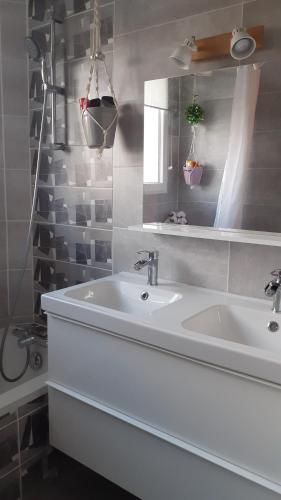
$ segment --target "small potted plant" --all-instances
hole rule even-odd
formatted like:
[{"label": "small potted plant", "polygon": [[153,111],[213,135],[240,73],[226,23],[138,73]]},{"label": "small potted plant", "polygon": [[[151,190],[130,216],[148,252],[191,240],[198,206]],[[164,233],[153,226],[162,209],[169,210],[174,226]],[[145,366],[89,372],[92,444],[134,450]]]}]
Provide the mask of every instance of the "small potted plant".
[{"label": "small potted plant", "polygon": [[197,125],[204,120],[204,111],[202,107],[196,102],[196,97],[198,96],[194,96],[192,104],[187,106],[185,112],[185,119],[187,123],[193,126]]}]

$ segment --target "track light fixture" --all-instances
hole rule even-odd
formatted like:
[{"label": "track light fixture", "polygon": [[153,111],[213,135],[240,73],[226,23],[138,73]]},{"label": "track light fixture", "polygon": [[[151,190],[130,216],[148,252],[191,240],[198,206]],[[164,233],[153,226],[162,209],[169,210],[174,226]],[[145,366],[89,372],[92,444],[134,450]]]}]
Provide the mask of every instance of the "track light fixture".
[{"label": "track light fixture", "polygon": [[255,52],[256,46],[256,41],[247,31],[244,27],[238,27],[238,26],[233,29],[230,47],[230,53],[232,57],[236,60],[242,60],[247,58],[251,56]]},{"label": "track light fixture", "polygon": [[187,38],[188,39],[185,39],[184,43],[177,47],[171,55],[170,57],[177,65],[183,69],[189,69],[192,60],[192,56],[193,52],[197,51],[197,47],[195,43],[195,38],[194,35],[191,39]]}]

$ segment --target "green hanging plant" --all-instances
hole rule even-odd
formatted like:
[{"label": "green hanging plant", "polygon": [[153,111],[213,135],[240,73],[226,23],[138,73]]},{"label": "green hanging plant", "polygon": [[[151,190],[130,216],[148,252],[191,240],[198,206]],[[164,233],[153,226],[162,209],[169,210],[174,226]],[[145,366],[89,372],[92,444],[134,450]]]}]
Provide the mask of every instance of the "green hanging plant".
[{"label": "green hanging plant", "polygon": [[200,122],[204,120],[204,110],[198,103],[194,102],[186,108],[185,113],[185,118],[186,122],[192,125],[196,125],[200,123]]}]

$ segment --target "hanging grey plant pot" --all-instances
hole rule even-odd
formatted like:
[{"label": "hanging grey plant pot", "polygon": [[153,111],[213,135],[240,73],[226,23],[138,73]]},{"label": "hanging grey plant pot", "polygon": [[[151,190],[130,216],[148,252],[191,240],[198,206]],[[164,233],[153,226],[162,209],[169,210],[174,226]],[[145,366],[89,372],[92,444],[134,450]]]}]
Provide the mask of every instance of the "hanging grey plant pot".
[{"label": "hanging grey plant pot", "polygon": [[[85,109],[82,114],[82,123],[87,144],[89,148],[95,149],[104,148],[108,149],[113,147],[117,123],[117,112],[116,107],[106,107],[101,106],[99,107],[92,107]],[[105,137],[103,131],[107,131]]]}]

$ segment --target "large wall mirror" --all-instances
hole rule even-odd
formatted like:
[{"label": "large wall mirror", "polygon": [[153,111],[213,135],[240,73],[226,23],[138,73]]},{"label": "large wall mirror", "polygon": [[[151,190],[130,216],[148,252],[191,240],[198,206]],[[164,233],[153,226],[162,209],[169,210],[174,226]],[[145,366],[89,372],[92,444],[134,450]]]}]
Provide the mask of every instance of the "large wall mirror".
[{"label": "large wall mirror", "polygon": [[255,65],[247,65],[178,77],[145,82],[144,123],[144,222],[163,222],[229,229],[242,229],[260,231],[281,232],[281,66],[275,62]]}]

